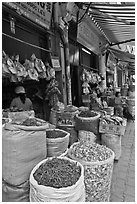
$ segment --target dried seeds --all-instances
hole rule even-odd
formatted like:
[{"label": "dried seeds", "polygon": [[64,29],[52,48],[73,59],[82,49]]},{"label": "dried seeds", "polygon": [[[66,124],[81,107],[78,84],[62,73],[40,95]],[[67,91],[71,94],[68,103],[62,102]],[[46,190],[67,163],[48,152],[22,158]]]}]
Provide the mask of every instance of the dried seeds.
[{"label": "dried seeds", "polygon": [[[110,193],[111,180],[113,168],[113,160],[114,160],[112,151],[108,148],[102,145],[100,145],[95,143],[89,144],[91,143],[85,143],[79,142],[75,144],[74,144],[72,150],[71,148],[70,156],[73,155],[72,157],[77,159],[78,161],[80,158],[81,163],[84,167],[84,178],[86,193],[86,202],[105,202],[109,201]],[[107,159],[111,159],[109,161],[109,163]],[[99,163],[102,162],[104,163]]]}]

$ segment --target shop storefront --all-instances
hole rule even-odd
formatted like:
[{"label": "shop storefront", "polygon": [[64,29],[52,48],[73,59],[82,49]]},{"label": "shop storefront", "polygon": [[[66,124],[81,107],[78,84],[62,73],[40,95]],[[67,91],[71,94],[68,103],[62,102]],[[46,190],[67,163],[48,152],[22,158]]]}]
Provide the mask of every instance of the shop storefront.
[{"label": "shop storefront", "polygon": [[[20,3],[3,3],[2,10],[2,49],[6,55],[15,62],[18,59],[19,64],[24,65],[28,59],[30,63],[35,56],[39,61],[43,67],[43,72],[39,70],[35,69],[35,75],[33,71],[30,75],[23,78],[17,76],[17,73],[10,71],[8,77],[3,76],[2,81],[2,108],[4,109],[9,108],[11,101],[15,95],[14,90],[17,85],[23,85],[26,90],[28,97],[32,100],[34,109],[36,116],[44,119],[48,120],[49,116],[49,112],[48,101],[44,100],[45,96],[45,92],[46,88],[49,83],[51,78],[55,78],[55,73],[52,68],[48,73],[48,69],[45,69],[45,64],[49,62],[49,66],[55,66],[51,63],[55,61],[54,58],[52,62],[51,35],[55,35],[50,31],[51,26],[52,8],[52,3],[48,2],[46,3],[42,2],[40,3],[28,2],[24,3],[18,2]],[[59,59],[56,59],[57,60],[59,65]],[[59,68],[58,64],[57,69]]]},{"label": "shop storefront", "polygon": [[84,82],[82,78],[83,72],[86,70],[88,74],[92,76],[96,75],[96,77],[99,73],[99,38],[95,30],[94,25],[91,25],[91,23],[89,20],[88,15],[87,18],[83,19],[81,23],[77,25],[78,24],[71,23],[70,29],[69,32],[69,40],[70,60],[71,70],[72,90],[72,101],[73,105],[80,106],[82,105],[84,101],[84,97],[83,88],[82,86]]}]

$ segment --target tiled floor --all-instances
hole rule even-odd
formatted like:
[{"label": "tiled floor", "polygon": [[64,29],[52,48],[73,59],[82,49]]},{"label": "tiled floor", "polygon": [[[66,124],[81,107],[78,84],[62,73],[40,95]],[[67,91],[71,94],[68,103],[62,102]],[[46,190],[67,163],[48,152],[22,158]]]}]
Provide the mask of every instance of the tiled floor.
[{"label": "tiled floor", "polygon": [[122,151],[120,159],[116,162],[114,163],[114,167],[112,179],[111,191],[110,202],[135,202],[135,123],[132,121],[131,121],[127,123],[127,125],[125,134],[122,138]]}]

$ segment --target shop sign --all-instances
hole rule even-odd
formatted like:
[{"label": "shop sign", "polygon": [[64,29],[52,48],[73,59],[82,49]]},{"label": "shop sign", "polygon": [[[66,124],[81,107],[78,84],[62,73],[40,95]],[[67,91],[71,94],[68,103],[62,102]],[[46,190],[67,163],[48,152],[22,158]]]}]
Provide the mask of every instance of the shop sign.
[{"label": "shop sign", "polygon": [[9,6],[11,8],[15,10],[16,10],[17,13],[26,17],[36,23],[47,29],[51,28],[50,27],[51,18],[52,10],[52,2],[5,2],[2,4],[5,4]]},{"label": "shop sign", "polygon": [[51,58],[52,65],[56,72],[57,71],[61,71],[61,65],[60,67],[59,57],[53,56]]},{"label": "shop sign", "polygon": [[88,19],[88,17],[83,20],[82,21],[82,22],[78,24],[78,28],[77,41],[87,48],[91,51],[95,53],[95,54],[99,54],[99,39],[98,37],[93,30],[94,29],[91,22],[88,21],[92,19]]}]

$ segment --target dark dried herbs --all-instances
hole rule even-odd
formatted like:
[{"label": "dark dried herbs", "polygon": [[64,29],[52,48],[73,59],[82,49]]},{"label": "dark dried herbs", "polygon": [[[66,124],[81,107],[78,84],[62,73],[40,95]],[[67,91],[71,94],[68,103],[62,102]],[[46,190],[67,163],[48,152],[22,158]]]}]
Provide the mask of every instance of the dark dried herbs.
[{"label": "dark dried herbs", "polygon": [[83,111],[77,116],[82,117],[94,117],[98,115],[98,114],[92,111]]},{"label": "dark dried herbs", "polygon": [[47,138],[61,138],[66,136],[66,133],[63,132],[58,130],[47,130],[46,133]]},{"label": "dark dried herbs", "polygon": [[21,125],[28,126],[41,126],[45,124],[43,121],[43,123],[38,120],[35,118],[27,118],[26,120],[21,123]]},{"label": "dark dried herbs", "polygon": [[58,158],[54,157],[56,158],[49,159],[38,168],[33,175],[35,179],[38,183],[40,185],[48,186],[56,188],[59,188],[71,186],[75,184],[78,180],[80,178],[81,172],[81,168],[75,163],[65,159]]}]

